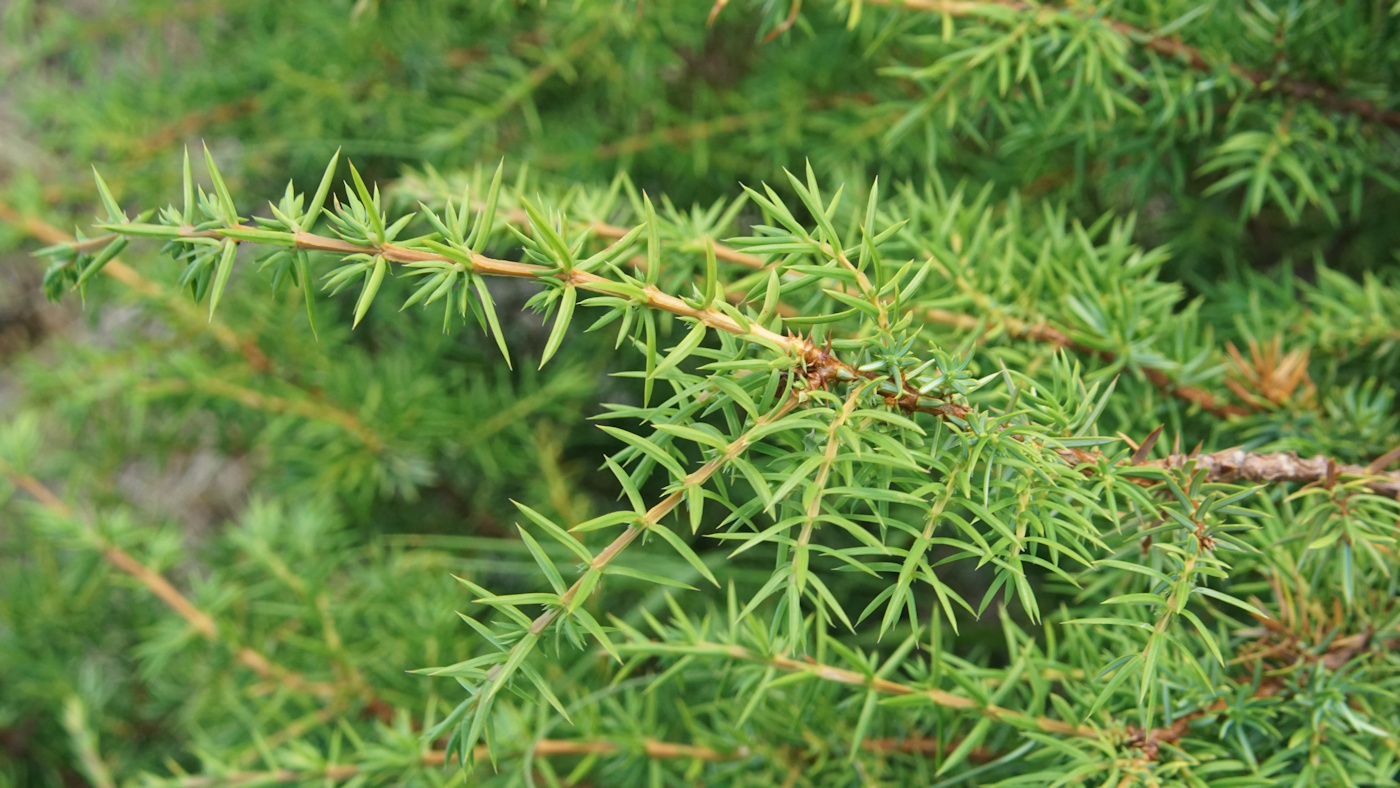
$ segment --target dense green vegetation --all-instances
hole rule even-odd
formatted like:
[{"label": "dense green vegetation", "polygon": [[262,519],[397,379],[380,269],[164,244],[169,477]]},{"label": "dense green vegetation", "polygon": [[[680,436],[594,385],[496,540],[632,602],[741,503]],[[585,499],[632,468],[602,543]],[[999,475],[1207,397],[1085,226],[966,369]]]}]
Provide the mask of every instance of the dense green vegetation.
[{"label": "dense green vegetation", "polygon": [[1400,7],[1375,2],[1030,4],[1014,0],[623,2],[131,2],[102,7],[24,0],[4,6],[0,47],[0,282],[0,785],[484,784],[489,785],[1389,785],[1400,775],[1396,583],[1400,334]]}]

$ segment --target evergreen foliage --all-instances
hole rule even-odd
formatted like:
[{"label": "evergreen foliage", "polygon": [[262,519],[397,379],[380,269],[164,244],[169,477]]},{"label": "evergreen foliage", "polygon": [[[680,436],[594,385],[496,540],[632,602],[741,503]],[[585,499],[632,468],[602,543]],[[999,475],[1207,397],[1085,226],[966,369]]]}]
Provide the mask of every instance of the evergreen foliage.
[{"label": "evergreen foliage", "polygon": [[[1396,533],[1400,504],[1395,393],[1400,331],[1394,212],[1400,205],[1400,6],[1363,2],[1118,2],[1100,6],[976,0],[288,4],[257,1],[199,7],[146,1],[96,19],[27,1],[6,8],[4,68],[35,150],[0,193],[0,245],[44,241],[42,288],[52,301],[81,296],[88,327],[10,362],[20,395],[0,430],[0,785],[488,784],[493,785],[1385,785],[1400,778]],[[181,474],[199,491],[199,509],[157,491]],[[100,162],[92,191],[61,158]]]}]

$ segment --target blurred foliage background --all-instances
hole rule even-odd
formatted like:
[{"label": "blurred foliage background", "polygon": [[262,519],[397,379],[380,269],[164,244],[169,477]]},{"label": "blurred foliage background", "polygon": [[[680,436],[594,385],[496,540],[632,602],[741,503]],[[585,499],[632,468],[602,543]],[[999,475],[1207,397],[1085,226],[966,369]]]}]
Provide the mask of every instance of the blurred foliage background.
[{"label": "blurred foliage background", "polygon": [[[603,513],[621,489],[597,458],[619,446],[589,423],[604,403],[638,401],[608,338],[577,332],[558,362],[534,371],[549,331],[522,307],[532,290],[506,281],[495,293],[517,364],[505,369],[490,341],[384,299],[352,334],[349,300],[318,300],[314,337],[296,287],[268,299],[271,274],[240,268],[214,320],[177,290],[178,266],[138,243],[89,284],[83,303],[43,301],[44,264],[30,253],[93,223],[92,164],[127,206],[163,205],[180,191],[179,153],[208,145],[234,191],[259,204],[280,194],[287,179],[313,184],[337,148],[402,207],[439,202],[458,179],[477,181],[500,160],[519,187],[586,204],[625,171],[636,188],[668,198],[678,222],[763,181],[788,194],[782,170],[805,166],[859,195],[877,178],[936,243],[1027,255],[1109,215],[1134,217],[1121,242],[1157,250],[1163,313],[1191,324],[1138,357],[1087,354],[1084,363],[1131,395],[1111,419],[1135,436],[1162,422],[1187,438],[1368,461],[1393,448],[1400,309],[1394,268],[1400,243],[1400,17],[1385,2],[1125,0],[1103,4],[782,2],[778,0],[534,2],[431,0],[349,2],[10,0],[0,14],[0,462],[0,777],[0,785],[111,785],[140,775],[208,772],[315,768],[326,751],[380,741],[362,773],[395,783],[460,779],[401,757],[457,687],[405,673],[453,660],[472,636],[450,612],[466,599],[450,573],[532,590],[540,576],[515,530],[517,499],[564,523]],[[970,272],[968,289],[993,326],[1079,319]],[[1032,337],[954,323],[936,329],[947,342],[1034,367],[1051,357]],[[1145,368],[1162,368],[1228,402],[1254,395],[1263,411],[1220,426],[1212,414],[1159,393]],[[581,772],[602,785],[658,780],[657,760],[581,752]],[[205,631],[112,558],[113,549],[167,575],[211,622]],[[1000,622],[967,622],[957,646],[969,663],[1002,659]],[[599,605],[643,616],[667,604],[650,584],[620,580]],[[246,649],[337,687],[313,699],[249,664]],[[578,714],[646,721],[649,699],[617,696]],[[846,730],[791,734],[812,775],[829,767],[819,743]],[[670,551],[645,549],[639,563],[687,582],[697,574]],[[774,704],[754,723],[778,730],[791,713]],[[540,737],[546,714],[522,713],[517,730]],[[555,668],[561,682],[589,670],[583,657]]]}]

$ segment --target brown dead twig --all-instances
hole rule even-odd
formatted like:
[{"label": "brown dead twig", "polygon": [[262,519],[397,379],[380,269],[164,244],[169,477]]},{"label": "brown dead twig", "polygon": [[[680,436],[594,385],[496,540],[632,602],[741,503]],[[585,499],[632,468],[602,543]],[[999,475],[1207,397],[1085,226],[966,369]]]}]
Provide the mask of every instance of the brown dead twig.
[{"label": "brown dead twig", "polygon": [[1300,458],[1295,452],[1257,453],[1235,448],[1206,454],[1172,454],[1165,458],[1136,464],[1140,467],[1150,467],[1205,470],[1208,481],[1229,482],[1239,481],[1264,484],[1286,482],[1332,485],[1342,477],[1365,478],[1367,488],[1375,494],[1400,498],[1400,472],[1385,472],[1384,468],[1396,459],[1394,450],[1366,466],[1339,463],[1328,457]]},{"label": "brown dead twig", "polygon": [[[1207,482],[1243,482],[1261,484],[1285,483],[1321,484],[1330,487],[1343,477],[1365,478],[1367,490],[1375,494],[1400,498],[1400,471],[1386,472],[1385,468],[1400,458],[1400,446],[1364,466],[1339,463],[1328,457],[1301,458],[1294,452],[1257,453],[1234,448],[1204,454],[1199,446],[1187,454],[1180,451],[1178,441],[1166,457],[1155,460],[1147,459],[1164,429],[1160,425],[1139,443],[1119,434],[1135,451],[1125,462],[1128,467],[1175,469],[1193,474],[1204,471]],[[1075,449],[1062,451],[1060,455],[1072,464],[1093,464],[1097,459],[1097,455]],[[1145,479],[1141,482],[1146,486],[1154,485],[1155,480]]]},{"label": "brown dead twig", "polygon": [[[1358,656],[1373,648],[1393,649],[1400,644],[1393,640],[1379,642],[1374,639],[1374,628],[1368,623],[1352,635],[1337,636],[1348,629],[1347,611],[1335,596],[1331,610],[1309,597],[1309,586],[1300,578],[1295,577],[1292,591],[1285,587],[1277,574],[1270,574],[1268,581],[1274,593],[1271,598],[1276,611],[1271,615],[1251,614],[1258,626],[1239,630],[1236,634],[1254,640],[1235,663],[1261,663],[1271,672],[1287,670],[1298,666],[1319,665],[1330,671],[1336,671]],[[1255,596],[1249,600],[1258,610],[1266,610],[1268,606]]]}]

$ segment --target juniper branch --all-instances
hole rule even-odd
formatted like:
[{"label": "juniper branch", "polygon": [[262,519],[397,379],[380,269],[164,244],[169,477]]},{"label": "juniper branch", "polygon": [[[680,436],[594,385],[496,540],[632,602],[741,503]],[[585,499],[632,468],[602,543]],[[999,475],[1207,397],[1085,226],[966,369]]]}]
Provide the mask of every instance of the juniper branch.
[{"label": "juniper branch", "polygon": [[[351,763],[327,765],[323,768],[236,772],[223,775],[203,775],[156,781],[152,784],[172,788],[214,788],[252,784],[280,784],[311,781],[342,782],[364,775],[384,773],[390,774],[411,767],[439,767],[446,764],[451,754],[445,750],[429,750],[411,763]],[[732,751],[723,751],[711,747],[663,741],[646,737],[635,746],[610,740],[577,740],[543,739],[530,742],[529,751],[537,756],[550,757],[574,757],[624,754],[637,752],[647,758],[660,760],[673,759],[720,762],[748,757],[748,748],[740,747]],[[487,755],[485,744],[477,748],[476,761]]]},{"label": "juniper branch", "polygon": [[736,645],[701,640],[681,646],[650,642],[622,644],[618,650],[634,653],[706,655],[765,665],[784,672],[804,674],[823,681],[869,689],[889,696],[916,696],[937,707],[977,714],[992,720],[1049,734],[1094,739],[1105,738],[1109,733],[1096,727],[1029,715],[993,704],[983,704],[974,699],[942,690],[919,687],[822,663],[780,655],[767,655]]},{"label": "juniper branch", "polygon": [[[999,325],[1011,338],[1028,340],[1068,350],[1112,364],[1118,358],[1112,351],[1088,346],[1074,340],[1064,332],[1043,322],[1034,322],[1001,313],[996,317]],[[1242,405],[1224,402],[1218,396],[1198,387],[1179,383],[1162,369],[1139,364],[1138,368],[1151,384],[1168,395],[1198,406],[1203,410],[1221,418],[1246,415],[1255,411]],[[925,322],[946,325],[968,331],[976,330],[982,325],[979,316],[940,308],[925,308],[914,306],[913,310],[917,317]],[[717,259],[757,271],[769,269],[774,263],[761,256],[741,251],[721,242],[711,242]],[[577,226],[603,238],[620,239],[626,236],[628,229],[603,222],[586,222]],[[524,211],[514,210],[502,214],[503,219],[518,226],[527,227],[530,220]],[[797,311],[781,301],[776,310],[786,317],[798,315]],[[742,292],[736,287],[731,293],[731,300],[739,304],[743,298]],[[644,268],[644,260],[636,257],[632,262]],[[827,255],[833,254],[828,244],[822,244]],[[860,290],[869,291],[868,280]],[[837,286],[845,292],[851,292],[842,285]]]},{"label": "juniper branch", "polygon": [[[785,336],[752,322],[739,319],[716,307],[698,308],[652,285],[642,287],[642,295],[648,308],[695,320],[709,327],[767,347],[786,350],[808,367],[812,374],[821,373],[828,379],[852,382],[860,380],[880,380],[884,376],[860,370],[836,358],[808,339],[792,335]],[[299,230],[292,233],[275,233],[241,224],[201,230],[186,225],[167,237],[173,240],[215,239],[236,243],[264,241],[310,252],[325,252],[343,256],[368,255],[401,264],[426,263],[464,264],[452,256],[391,243],[364,245]],[[908,411],[926,412],[947,419],[962,419],[972,410],[966,406],[923,394],[907,385],[898,390],[882,382],[882,393],[894,404]],[[462,254],[472,273],[485,276],[532,279],[540,279],[557,275],[558,271],[547,266],[496,259],[474,252]],[[572,270],[563,278],[563,285],[606,295],[616,295],[618,282],[587,271]]]},{"label": "juniper branch", "polygon": [[[780,334],[743,317],[739,312],[713,306],[696,306],[651,284],[630,284],[587,271],[491,258],[469,248],[449,249],[450,254],[384,241],[359,243],[312,233],[298,226],[290,232],[272,231],[237,223],[203,229],[188,225],[170,227],[120,223],[106,226],[120,234],[141,235],[149,233],[174,241],[218,240],[226,244],[265,243],[306,251],[369,258],[405,265],[432,263],[453,266],[476,275],[556,281],[565,289],[576,288],[612,297],[631,290],[643,300],[645,307],[686,318],[761,346],[789,353],[803,368],[803,373],[813,385],[824,386],[829,382],[874,381],[887,406],[909,413],[926,413],[960,425],[977,412],[973,407],[943,397],[924,394],[904,380],[897,386],[882,373],[858,369],[802,336]],[[1284,481],[1303,482],[1325,480],[1327,464],[1310,461],[1300,465],[1283,454],[1246,453],[1200,462],[1212,482],[1242,479],[1265,482]],[[1087,474],[1100,464],[1099,453],[1075,448],[1054,451],[1068,465],[1084,467]],[[1400,492],[1400,472],[1371,484],[1373,490],[1393,496]],[[1182,461],[1146,462],[1143,455],[1130,463],[1153,467],[1181,467]],[[589,229],[614,233],[621,228],[590,224]],[[640,227],[626,232],[619,244],[639,231]],[[1343,475],[1359,466],[1337,466]]]},{"label": "juniper branch", "polygon": [[[1251,88],[1264,92],[1277,92],[1298,100],[1312,102],[1332,111],[1356,115],[1369,122],[1400,130],[1400,111],[1385,108],[1367,100],[1340,95],[1333,89],[1320,84],[1262,72],[1233,63],[1213,63],[1199,50],[1170,36],[1163,36],[1094,12],[1095,18],[1134,44],[1184,63],[1193,70],[1209,74],[1223,70],[1247,82]],[[1085,13],[1072,8],[1010,0],[863,0],[871,4],[958,17],[981,16],[989,6],[1007,8],[1039,20],[1067,13],[1089,19]]]},{"label": "juniper branch", "polygon": [[333,699],[341,693],[334,684],[312,681],[303,675],[277,663],[256,649],[229,643],[212,617],[188,599],[159,572],[147,566],[105,537],[38,479],[16,469],[4,460],[0,460],[0,473],[31,495],[38,503],[57,516],[81,523],[86,537],[98,550],[106,561],[119,570],[131,576],[178,615],[205,640],[225,647],[237,661],[264,679],[274,682],[292,691],[324,699]]},{"label": "juniper branch", "polygon": [[[102,268],[104,273],[142,296],[159,300],[189,324],[210,332],[219,344],[240,354],[255,371],[264,372],[271,370],[272,362],[253,338],[242,336],[221,322],[211,320],[186,299],[168,292],[163,286],[143,276],[118,258],[113,258]],[[16,227],[46,244],[67,246],[78,251],[98,249],[107,245],[118,237],[114,233],[81,242],[58,228],[31,214],[22,214],[0,201],[0,220]]]},{"label": "juniper branch", "polygon": [[[251,184],[272,157],[299,169],[306,151],[343,138],[361,152],[451,167],[501,154],[529,168],[566,164],[578,181],[540,183],[551,197],[386,210],[374,184],[294,191],[245,220],[211,160],[202,190],[187,173],[185,206],[155,207],[132,222],[103,184],[104,237],[72,243],[45,277],[46,293],[90,281],[128,235],[164,241],[186,291],[211,312],[255,267],[301,291],[358,289],[354,322],[368,322],[353,359],[324,359],[338,389],[364,391],[364,422],[323,410],[213,335],[212,358],[182,351],[182,372],[140,374],[176,337],[14,369],[29,397],[0,435],[2,450],[124,487],[120,453],[153,463],[193,435],[170,405],[286,415],[199,434],[201,443],[259,445],[258,496],[345,501],[332,512],[257,506],[241,529],[209,533],[210,587],[245,598],[269,638],[305,645],[287,652],[245,637],[221,605],[207,612],[219,643],[175,612],[150,632],[110,632],[101,585],[81,582],[99,552],[75,521],[37,512],[0,584],[0,663],[18,653],[1,740],[40,750],[39,762],[104,759],[114,782],[170,758],[232,780],[328,781],[330,767],[359,767],[346,782],[443,781],[493,746],[511,761],[481,782],[1385,784],[1394,780],[1396,288],[1392,276],[1357,274],[1389,251],[1395,79],[1386,8],[1244,3],[1226,15],[1183,4],[1037,6],[1035,0],[715,4],[751,17],[708,32],[690,4],[586,3],[523,13],[508,3],[393,4],[363,0],[352,11],[219,1],[219,22],[157,33],[197,43],[146,69],[104,68],[140,41],[83,41],[85,24],[70,14],[22,14],[0,37],[56,81],[17,85],[24,125],[51,131],[24,145],[57,163],[57,152],[142,158],[177,134],[248,106],[268,123],[237,122],[236,145]],[[477,347],[426,336],[394,307],[437,305],[446,331],[475,318],[507,358],[537,353],[532,327],[498,319],[493,300],[524,293],[545,320],[544,358],[591,355],[621,383],[480,374]],[[631,505],[610,503],[583,465],[599,444],[548,424],[514,424],[558,392],[624,401],[606,407],[626,448],[605,459]],[[816,173],[877,172],[905,188],[859,212],[818,194]],[[363,704],[354,668],[464,661],[437,671],[447,682],[398,678],[393,707]],[[721,182],[750,181],[805,154],[816,166],[790,184],[686,211],[675,207]],[[338,692],[322,704],[221,653],[244,641]],[[563,529],[608,530],[605,546],[682,488],[691,520],[683,539],[673,510],[595,566],[598,552]],[[452,565],[479,574],[462,581],[486,610],[469,632],[445,636],[441,576]],[[362,541],[444,513],[466,477],[476,497],[462,535]],[[30,735],[62,739],[51,699],[77,694],[100,710],[68,753]],[[779,402],[801,403],[706,483],[685,484]],[[501,483],[545,504],[514,540],[497,528]],[[743,761],[647,757],[643,736],[734,752]],[[130,660],[76,658],[135,638],[151,664],[182,665],[136,677]],[[236,326],[266,349],[270,364],[297,355],[303,336]],[[182,685],[206,672],[183,657],[212,649],[228,678],[227,693]],[[703,589],[666,594],[696,574],[730,587],[727,630]],[[60,192],[20,156],[16,192]],[[665,183],[676,203],[657,213],[634,184]],[[528,741],[569,742],[571,755],[531,759]],[[1165,428],[1203,442],[1187,453],[1157,443]],[[394,424],[394,452],[357,450]],[[1305,284],[1284,255],[1322,259]],[[67,532],[89,547],[50,551],[44,538]],[[174,124],[142,120],[143,107],[174,106]],[[616,670],[599,652],[637,641]],[[609,156],[635,159],[608,189]],[[150,204],[137,168],[122,192]],[[321,252],[299,245],[314,233],[343,245]],[[749,659],[691,647],[741,645]],[[219,356],[239,361],[230,376],[208,368]],[[148,534],[156,548],[174,549],[168,530]]]},{"label": "juniper branch", "polygon": [[[1112,364],[1116,359],[1116,354],[1109,350],[1091,347],[1075,341],[1062,331],[1044,323],[1034,323],[1008,315],[999,315],[1000,327],[1012,338],[1025,339],[1065,349]],[[1253,411],[1239,404],[1222,402],[1219,397],[1201,388],[1176,382],[1166,371],[1145,365],[1137,365],[1149,382],[1168,395],[1199,406],[1205,411],[1222,418],[1245,415]],[[970,314],[938,308],[915,308],[917,316],[926,322],[946,325],[969,331],[977,329],[981,324],[979,318]],[[721,242],[702,239],[711,244],[716,258],[753,270],[767,270],[773,264],[761,256],[743,252]],[[601,221],[574,222],[573,227],[601,238],[620,240],[632,232],[627,228]],[[530,226],[530,218],[524,210],[514,209],[499,214],[502,220],[523,229]],[[118,237],[118,233],[108,233],[72,246],[79,250],[100,248]],[[743,303],[748,296],[739,288],[726,289],[726,297],[736,305]],[[797,316],[799,312],[781,301],[777,306],[778,313],[788,317]],[[633,257],[630,262],[642,270],[646,269],[645,257]],[[826,253],[830,253],[830,245],[824,245]],[[862,289],[869,291],[868,280]],[[804,357],[808,357],[808,349],[803,349]]]},{"label": "juniper branch", "polygon": [[300,399],[291,399],[254,390],[214,377],[200,377],[188,379],[161,379],[144,381],[138,390],[151,395],[198,392],[236,402],[248,408],[274,414],[292,414],[314,421],[319,421],[337,426],[360,441],[373,453],[381,453],[385,447],[384,440],[355,415],[320,401]]}]

